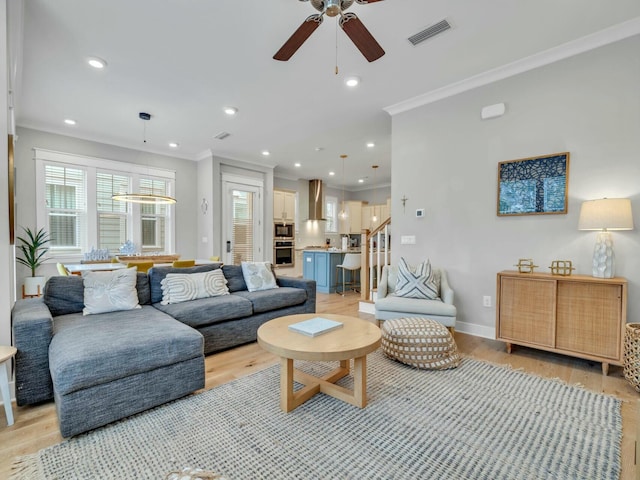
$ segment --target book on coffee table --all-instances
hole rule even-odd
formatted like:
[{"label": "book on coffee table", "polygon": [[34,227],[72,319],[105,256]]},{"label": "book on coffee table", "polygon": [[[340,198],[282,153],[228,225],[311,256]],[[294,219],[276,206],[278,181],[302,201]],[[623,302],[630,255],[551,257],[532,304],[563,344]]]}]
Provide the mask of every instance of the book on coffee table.
[{"label": "book on coffee table", "polygon": [[343,323],[319,317],[313,317],[315,318],[293,324],[288,326],[289,330],[309,336],[314,337],[334,330],[342,327]]}]

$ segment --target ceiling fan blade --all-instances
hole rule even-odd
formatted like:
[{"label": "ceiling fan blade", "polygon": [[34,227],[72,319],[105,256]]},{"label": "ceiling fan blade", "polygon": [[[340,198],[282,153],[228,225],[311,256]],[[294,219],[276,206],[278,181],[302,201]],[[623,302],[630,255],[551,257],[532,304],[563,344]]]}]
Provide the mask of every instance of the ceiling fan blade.
[{"label": "ceiling fan blade", "polygon": [[345,13],[340,20],[340,26],[345,32],[356,46],[369,62],[373,62],[383,56],[385,52],[368,30],[355,14],[351,13]]},{"label": "ceiling fan blade", "polygon": [[284,61],[288,61],[293,55],[310,36],[318,27],[323,22],[322,14],[315,14],[308,17],[283,45],[273,57],[275,60]]},{"label": "ceiling fan blade", "polygon": [[383,0],[356,0],[356,3],[361,4],[365,4],[374,3]]}]

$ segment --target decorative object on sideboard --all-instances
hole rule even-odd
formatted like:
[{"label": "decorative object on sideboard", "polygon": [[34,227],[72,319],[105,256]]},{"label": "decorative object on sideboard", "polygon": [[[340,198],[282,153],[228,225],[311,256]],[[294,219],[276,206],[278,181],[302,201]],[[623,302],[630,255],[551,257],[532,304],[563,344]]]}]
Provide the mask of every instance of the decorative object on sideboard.
[{"label": "decorative object on sideboard", "polygon": [[25,278],[22,288],[22,297],[36,297],[42,294],[45,282],[45,276],[36,276],[36,271],[42,264],[46,260],[45,256],[49,249],[47,245],[50,241],[49,234],[42,228],[35,232],[28,228],[23,228],[25,235],[16,239],[21,243],[17,248],[23,256],[15,258],[17,262],[29,268],[31,272],[31,276]]},{"label": "decorative object on sideboard", "polygon": [[634,226],[630,199],[622,198],[605,198],[586,201],[582,203],[579,220],[579,230],[594,230],[599,231],[596,240],[592,261],[592,276],[600,278],[613,278],[615,274],[615,258],[611,230],[633,230]]},{"label": "decorative object on sideboard", "polygon": [[549,155],[499,162],[498,170],[497,216],[503,216],[547,214],[567,214],[569,160],[569,152],[562,152]]},{"label": "decorative object on sideboard", "polygon": [[572,266],[572,261],[564,260],[554,260],[551,264],[550,269],[552,275],[565,276],[570,276],[575,267]]},{"label": "decorative object on sideboard", "polygon": [[521,273],[529,274],[530,273],[534,273],[534,268],[538,268],[538,265],[534,265],[534,263],[532,259],[523,259],[521,258],[515,266],[518,268],[518,272]]},{"label": "decorative object on sideboard", "polygon": [[90,251],[83,254],[83,261],[108,261],[112,258],[108,249],[97,249],[93,246]]},{"label": "decorative object on sideboard", "polygon": [[[163,205],[176,204],[176,199],[169,196],[155,193],[152,187],[150,193],[118,193],[111,196],[112,200],[123,201],[123,202],[144,204]],[[139,117],[143,122],[144,127],[143,130],[143,143],[147,144],[146,133],[146,121],[151,120],[151,114],[144,112],[140,112]]]},{"label": "decorative object on sideboard", "polygon": [[137,245],[130,240],[127,240],[124,244],[120,246],[119,251],[120,255],[134,255],[138,253]]}]

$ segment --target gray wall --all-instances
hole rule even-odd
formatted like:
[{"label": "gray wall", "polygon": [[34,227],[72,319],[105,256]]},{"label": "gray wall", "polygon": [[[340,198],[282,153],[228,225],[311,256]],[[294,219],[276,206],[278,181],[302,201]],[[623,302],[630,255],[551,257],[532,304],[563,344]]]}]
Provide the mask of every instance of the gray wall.
[{"label": "gray wall", "polygon": [[[195,258],[197,253],[197,215],[200,211],[197,195],[197,163],[192,161],[133,150],[25,128],[17,128],[18,139],[15,154],[16,176],[17,225],[34,227],[36,222],[35,189],[35,163],[33,159],[33,148],[37,147],[61,152],[77,154],[137,164],[159,167],[176,171],[176,196],[177,202],[175,207],[176,223],[176,253],[180,253],[183,258]],[[22,278],[29,273],[24,267],[17,267],[17,286],[22,285]],[[43,267],[41,274],[47,276],[55,273],[55,262]]]},{"label": "gray wall", "polygon": [[[577,230],[580,205],[586,199],[631,197],[636,230],[613,233],[616,256],[616,274],[629,280],[628,320],[637,322],[640,318],[640,57],[640,36],[595,50],[394,116],[392,122],[392,216],[393,220],[392,259],[395,264],[401,255],[413,264],[427,257],[436,265],[446,268],[455,291],[461,329],[493,337],[496,307],[482,307],[482,295],[491,295],[495,303],[496,272],[513,268],[519,258],[533,258],[540,272],[548,272],[552,259],[572,260],[579,274],[591,274],[590,264],[596,233]],[[496,211],[497,165],[499,161],[570,151],[569,195],[568,214],[507,217],[497,217]],[[485,121],[480,120],[481,107],[505,101],[507,109],[505,116]],[[400,235],[416,235],[416,245],[400,245]],[[416,208],[426,208],[426,217],[415,218]],[[404,196],[408,198],[405,213],[399,200]]]}]

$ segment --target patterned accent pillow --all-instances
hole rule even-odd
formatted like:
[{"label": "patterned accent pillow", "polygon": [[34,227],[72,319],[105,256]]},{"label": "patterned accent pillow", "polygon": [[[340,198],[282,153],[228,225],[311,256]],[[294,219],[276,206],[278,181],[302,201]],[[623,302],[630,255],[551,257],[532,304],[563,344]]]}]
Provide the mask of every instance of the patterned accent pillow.
[{"label": "patterned accent pillow", "polygon": [[227,281],[221,269],[211,270],[213,271],[187,274],[167,274],[161,282],[162,296],[161,305],[173,304],[203,298],[225,295],[229,295],[229,290],[227,286]]},{"label": "patterned accent pillow", "polygon": [[137,275],[137,268],[127,268],[118,270],[103,272],[87,272],[83,275],[84,293],[83,291],[84,301],[83,315],[87,315],[140,308],[136,287]]},{"label": "patterned accent pillow", "polygon": [[395,295],[402,297],[425,299],[437,299],[439,296],[439,289],[436,282],[437,280],[433,274],[431,265],[429,260],[423,262],[413,269],[406,263],[405,259],[401,257],[398,267],[398,271]]},{"label": "patterned accent pillow", "polygon": [[243,276],[249,292],[273,289],[278,287],[270,262],[246,262],[242,261],[241,265]]}]

